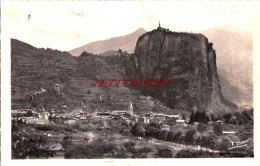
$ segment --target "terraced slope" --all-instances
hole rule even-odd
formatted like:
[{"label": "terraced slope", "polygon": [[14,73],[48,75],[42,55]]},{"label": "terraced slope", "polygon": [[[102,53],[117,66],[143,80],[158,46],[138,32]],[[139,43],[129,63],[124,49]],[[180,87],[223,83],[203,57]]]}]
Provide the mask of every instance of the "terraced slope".
[{"label": "terraced slope", "polygon": [[[179,110],[170,109],[158,100],[148,97],[142,97],[143,95],[139,90],[134,88],[130,89],[122,86],[118,87],[103,88],[97,87],[93,88],[92,83],[95,78],[114,78],[119,79],[123,77],[126,72],[132,73],[129,55],[116,53],[116,55],[106,57],[85,53],[78,57],[74,57],[67,52],[61,52],[56,50],[46,49],[39,49],[18,40],[12,39],[11,43],[12,49],[11,61],[12,83],[12,109],[22,108],[26,108],[30,107],[29,103],[36,107],[44,106],[47,111],[66,105],[72,110],[82,106],[82,103],[88,107],[86,111],[93,112],[96,108],[100,110],[104,109],[113,110],[127,109],[131,100],[133,104],[135,112],[147,112],[147,111],[179,113],[186,114],[186,113]],[[45,89],[46,93],[37,94],[33,101],[29,101],[31,96],[42,88]],[[63,86],[60,95],[55,89],[55,84],[59,84]],[[102,99],[100,102],[100,95]]]}]

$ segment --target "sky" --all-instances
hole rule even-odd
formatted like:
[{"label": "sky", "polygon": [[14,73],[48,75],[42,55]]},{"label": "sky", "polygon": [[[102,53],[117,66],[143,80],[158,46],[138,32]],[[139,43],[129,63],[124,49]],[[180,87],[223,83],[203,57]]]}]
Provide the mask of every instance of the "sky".
[{"label": "sky", "polygon": [[84,2],[14,2],[4,1],[2,4],[2,16],[8,21],[7,25],[9,29],[11,37],[28,43],[36,47],[57,49],[64,51],[68,51],[94,41],[108,39],[113,37],[125,35],[134,32],[139,28],[143,28],[148,31],[157,28],[159,20],[163,28],[168,28],[172,31],[197,31],[223,25],[230,25],[231,29],[238,28],[246,31],[253,32],[256,27],[260,11],[259,3],[234,2],[220,1],[210,2],[188,1],[184,2],[180,1],[168,1],[158,2],[154,1],[144,2],[137,1],[111,2],[98,1],[94,2],[89,1]]}]

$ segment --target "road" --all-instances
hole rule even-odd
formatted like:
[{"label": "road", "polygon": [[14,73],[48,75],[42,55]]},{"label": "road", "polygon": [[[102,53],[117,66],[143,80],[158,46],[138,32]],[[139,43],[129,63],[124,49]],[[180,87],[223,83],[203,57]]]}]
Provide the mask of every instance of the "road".
[{"label": "road", "polygon": [[200,145],[193,146],[195,145],[188,145],[172,143],[165,141],[158,140],[153,138],[153,140],[148,142],[159,145],[166,145],[172,148],[174,149],[172,150],[188,150],[203,151],[208,152],[219,153],[219,151],[217,150],[215,150],[199,146]]}]

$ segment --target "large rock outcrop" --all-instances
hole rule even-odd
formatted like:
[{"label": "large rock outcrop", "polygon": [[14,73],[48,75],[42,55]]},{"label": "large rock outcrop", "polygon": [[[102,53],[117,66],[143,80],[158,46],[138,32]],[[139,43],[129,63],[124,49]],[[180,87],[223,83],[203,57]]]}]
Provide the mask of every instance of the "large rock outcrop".
[{"label": "large rock outcrop", "polygon": [[158,29],[146,33],[139,37],[135,50],[133,61],[136,72],[141,79],[157,78],[160,79],[166,78],[171,80],[169,87],[165,88],[161,87],[157,88],[150,88],[142,89],[152,96],[161,100],[172,108],[180,108],[188,111],[196,107],[200,110],[204,110],[207,112],[226,112],[236,110],[237,106],[223,98],[217,73],[216,56],[214,49],[212,48],[213,44],[208,42],[208,40],[203,34],[181,33],[175,33],[159,27]]}]

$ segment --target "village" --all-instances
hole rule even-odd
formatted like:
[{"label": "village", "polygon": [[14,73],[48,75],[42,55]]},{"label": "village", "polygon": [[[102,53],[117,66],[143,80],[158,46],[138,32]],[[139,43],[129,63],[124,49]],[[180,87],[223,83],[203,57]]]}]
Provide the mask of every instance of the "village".
[{"label": "village", "polygon": [[189,123],[189,118],[185,118],[180,115],[171,115],[160,113],[146,113],[138,115],[134,113],[132,102],[130,101],[128,110],[117,110],[109,111],[107,110],[100,112],[96,110],[94,113],[86,113],[81,109],[76,109],[71,112],[67,111],[67,105],[62,106],[63,110],[63,113],[57,113],[54,109],[47,113],[43,107],[40,112],[33,109],[24,109],[12,110],[12,120],[16,121],[20,121],[26,124],[39,124],[58,123],[62,123],[70,125],[74,124],[78,121],[82,120],[99,119],[122,119],[127,125],[132,125],[136,123],[140,123],[147,124],[155,122],[161,124],[163,130],[170,130],[170,125],[167,125],[170,121],[174,123],[174,125],[181,126],[185,126]]},{"label": "village", "polygon": [[[19,122],[25,124],[47,125],[52,124],[61,124],[65,125],[72,126],[78,123],[89,121],[98,120],[102,121],[106,123],[108,119],[109,120],[116,121],[121,120],[124,125],[131,127],[137,124],[149,125],[152,124],[159,124],[162,131],[173,131],[178,128],[180,129],[191,126],[196,127],[200,124],[199,122],[189,123],[190,118],[186,118],[182,115],[175,115],[159,113],[152,113],[135,114],[133,105],[130,100],[128,109],[124,110],[119,110],[107,111],[109,110],[101,111],[96,111],[92,113],[87,113],[80,109],[76,109],[70,112],[65,104],[63,107],[63,112],[61,113],[56,112],[54,109],[49,112],[45,111],[42,107],[39,112],[32,109],[26,109],[12,110],[12,122]],[[229,141],[228,149],[234,149],[247,146],[247,140],[239,141],[233,141]],[[48,148],[56,152],[64,152],[64,148],[62,147],[60,143],[53,144]],[[229,136],[233,137],[237,133],[234,131],[227,131],[223,130],[222,133],[223,136]],[[214,122],[212,121],[208,122],[208,126],[212,126],[215,124],[224,125],[223,121],[219,120]],[[143,138],[137,135],[137,139],[141,139]],[[46,133],[49,137],[53,136],[50,134]],[[106,128],[107,124],[102,127]]]}]

